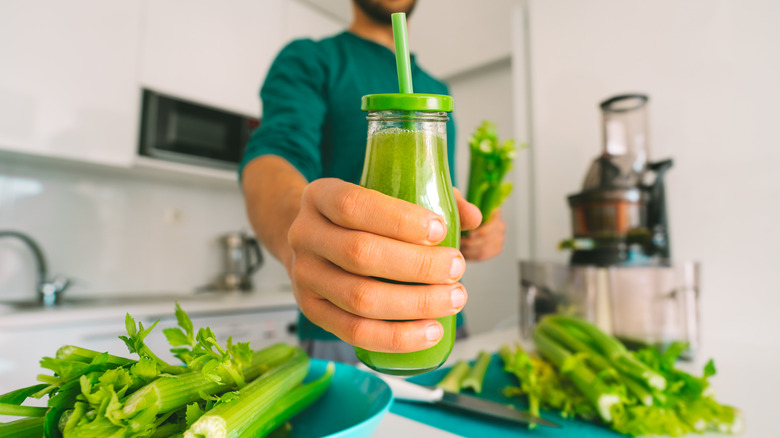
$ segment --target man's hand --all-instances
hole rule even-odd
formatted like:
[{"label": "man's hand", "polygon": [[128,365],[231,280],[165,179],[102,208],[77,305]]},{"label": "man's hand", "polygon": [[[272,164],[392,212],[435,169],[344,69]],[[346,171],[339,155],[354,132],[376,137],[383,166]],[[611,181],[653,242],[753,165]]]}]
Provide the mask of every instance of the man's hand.
[{"label": "man's hand", "polygon": [[467,260],[476,261],[483,261],[494,257],[501,253],[505,240],[506,224],[502,218],[502,214],[500,210],[495,210],[489,221],[483,224],[474,230],[461,237],[461,249],[462,253]]},{"label": "man's hand", "polygon": [[[441,217],[424,208],[337,179],[322,179],[308,184],[303,176],[285,160],[276,156],[269,155],[256,158],[244,169],[242,182],[250,221],[258,236],[269,251],[287,267],[299,308],[311,321],[351,344],[374,351],[397,352],[417,351],[435,345],[443,336],[443,328],[436,318],[452,315],[460,311],[466,303],[467,293],[459,281],[465,270],[465,258],[458,249],[436,246],[446,235],[445,225]],[[457,190],[455,194],[460,215],[461,229],[467,230],[479,227],[482,217],[478,208],[465,200]],[[389,279],[398,283],[378,280]]]},{"label": "man's hand", "polygon": [[[422,207],[336,179],[320,179],[309,184],[303,192],[299,213],[290,227],[288,237],[293,254],[289,269],[297,302],[303,314],[313,322],[350,344],[373,351],[392,352],[408,352],[421,350],[435,345],[443,336],[443,328],[436,318],[453,315],[462,309],[467,299],[465,288],[458,282],[465,270],[465,259],[458,249],[435,246],[446,236],[446,226],[441,217]],[[468,226],[475,226],[482,218],[466,205],[461,211],[461,220]],[[406,284],[388,282],[383,279]]]}]

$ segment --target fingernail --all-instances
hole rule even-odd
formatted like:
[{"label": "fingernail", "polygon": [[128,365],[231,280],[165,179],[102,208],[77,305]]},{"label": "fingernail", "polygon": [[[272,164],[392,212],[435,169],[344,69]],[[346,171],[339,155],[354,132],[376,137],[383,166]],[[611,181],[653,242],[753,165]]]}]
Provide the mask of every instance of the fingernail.
[{"label": "fingernail", "polygon": [[466,295],[461,287],[457,287],[451,291],[451,300],[453,308],[460,308],[465,305],[466,299]]},{"label": "fingernail", "polygon": [[460,278],[463,274],[465,270],[465,260],[459,255],[453,259],[449,273],[451,279],[456,280]]},{"label": "fingernail", "polygon": [[443,335],[442,328],[439,324],[431,324],[426,327],[426,336],[427,340],[432,341],[438,341],[441,337]]},{"label": "fingernail", "polygon": [[427,239],[431,242],[438,242],[444,238],[446,234],[446,229],[443,223],[440,220],[436,219],[429,222],[428,231],[428,235]]}]

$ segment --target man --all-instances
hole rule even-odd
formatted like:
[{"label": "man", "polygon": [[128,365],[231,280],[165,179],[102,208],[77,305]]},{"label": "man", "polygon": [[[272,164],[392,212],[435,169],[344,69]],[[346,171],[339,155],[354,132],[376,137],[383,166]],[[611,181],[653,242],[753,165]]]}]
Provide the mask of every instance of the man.
[{"label": "man", "polygon": [[[241,172],[248,214],[254,230],[267,249],[284,264],[291,279],[295,297],[302,313],[298,334],[312,356],[351,362],[356,360],[351,345],[382,352],[412,352],[431,347],[441,339],[444,330],[436,318],[457,314],[467,301],[466,289],[458,282],[465,270],[465,260],[487,260],[502,251],[505,226],[498,213],[489,223],[477,228],[482,220],[479,210],[456,193],[463,230],[478,228],[462,240],[461,250],[435,246],[447,234],[442,218],[427,209],[357,186],[362,171],[367,135],[366,114],[360,111],[360,98],[366,94],[398,92],[390,14],[398,12],[412,13],[416,0],[353,0],[354,20],[348,31],[320,41],[298,40],[283,48],[272,66],[262,88],[263,121],[247,148]],[[449,95],[446,85],[426,74],[412,58],[412,74],[416,92]],[[454,171],[454,124],[448,123],[450,168]],[[378,277],[408,284],[382,282]]]}]

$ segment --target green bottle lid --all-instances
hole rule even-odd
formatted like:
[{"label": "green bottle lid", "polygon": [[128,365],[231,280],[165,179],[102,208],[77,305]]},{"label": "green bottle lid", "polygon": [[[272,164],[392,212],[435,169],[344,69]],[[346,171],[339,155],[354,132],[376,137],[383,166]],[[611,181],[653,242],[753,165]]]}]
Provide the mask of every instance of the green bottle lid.
[{"label": "green bottle lid", "polygon": [[361,100],[361,109],[364,111],[383,111],[387,110],[418,111],[452,112],[454,104],[452,96],[434,94],[404,93],[394,93],[390,94],[375,94],[363,96]]}]

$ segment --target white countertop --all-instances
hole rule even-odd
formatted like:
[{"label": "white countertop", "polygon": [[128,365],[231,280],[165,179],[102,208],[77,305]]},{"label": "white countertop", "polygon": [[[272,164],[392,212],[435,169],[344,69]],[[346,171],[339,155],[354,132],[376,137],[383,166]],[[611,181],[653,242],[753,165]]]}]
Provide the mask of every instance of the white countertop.
[{"label": "white countertop", "polygon": [[[777,370],[780,363],[780,347],[738,342],[733,340],[718,341],[705,339],[701,351],[694,362],[681,362],[679,367],[700,376],[704,365],[710,358],[714,359],[718,374],[711,381],[719,402],[735,406],[743,411],[746,424],[745,431],[739,436],[745,438],[763,438],[780,437],[780,416],[777,412],[776,391],[780,390],[780,374]],[[476,335],[457,343],[446,365],[450,364],[459,359],[474,359],[481,350],[495,351],[502,345],[519,341],[520,337],[517,328],[503,330]],[[373,436],[377,438],[395,438],[401,436],[435,438],[451,438],[457,435],[390,413],[388,413]],[[713,433],[691,436],[711,438],[729,436]]]}]

